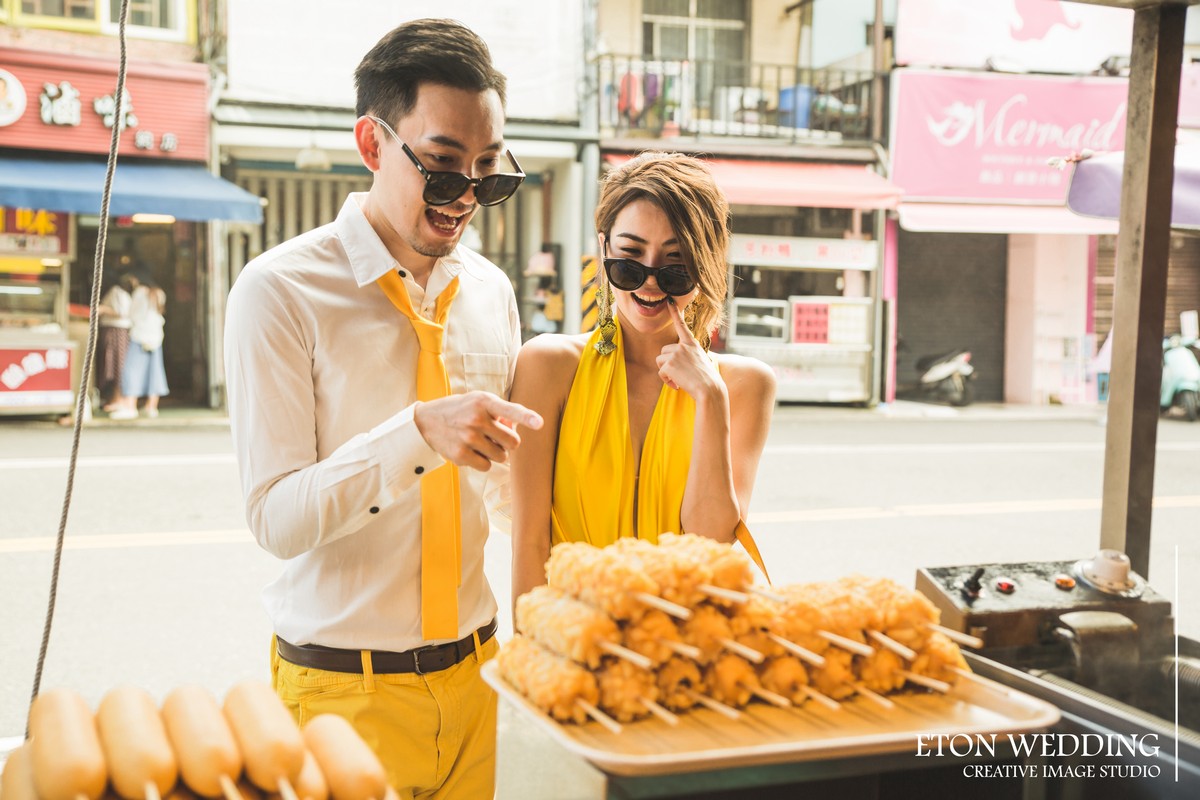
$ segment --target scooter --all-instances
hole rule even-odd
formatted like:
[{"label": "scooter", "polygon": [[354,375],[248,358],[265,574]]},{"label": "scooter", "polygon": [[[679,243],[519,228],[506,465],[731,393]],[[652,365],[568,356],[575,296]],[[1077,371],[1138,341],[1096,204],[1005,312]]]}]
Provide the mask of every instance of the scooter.
[{"label": "scooter", "polygon": [[1162,378],[1160,398],[1160,408],[1165,413],[1175,406],[1180,407],[1188,421],[1195,421],[1200,414],[1200,363],[1190,347],[1196,340],[1185,340],[1177,333],[1164,340],[1164,348]]},{"label": "scooter", "polygon": [[916,369],[920,373],[919,386],[922,395],[933,399],[945,401],[951,405],[960,407],[969,405],[973,398],[974,367],[970,364],[971,352],[965,349],[958,349],[943,354],[921,357],[916,363]]}]

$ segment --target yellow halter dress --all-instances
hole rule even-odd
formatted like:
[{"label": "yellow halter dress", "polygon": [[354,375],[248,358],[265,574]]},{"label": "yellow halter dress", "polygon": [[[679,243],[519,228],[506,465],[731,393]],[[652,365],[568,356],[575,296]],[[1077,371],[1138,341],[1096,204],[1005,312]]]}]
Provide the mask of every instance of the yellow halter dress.
[{"label": "yellow halter dress", "polygon": [[[636,480],[628,410],[628,391],[619,319],[614,340],[616,351],[605,357],[597,353],[594,346],[600,335],[596,330],[585,345],[561,420],[555,460],[552,501],[552,544],[581,541],[604,547],[623,537],[637,537],[656,543],[660,532],[683,532],[680,514],[690,466],[694,433],[695,403],[687,392],[662,386],[644,442]],[[761,558],[745,524],[739,521],[736,537],[766,575]],[[636,518],[634,512],[635,484],[638,488]]]}]

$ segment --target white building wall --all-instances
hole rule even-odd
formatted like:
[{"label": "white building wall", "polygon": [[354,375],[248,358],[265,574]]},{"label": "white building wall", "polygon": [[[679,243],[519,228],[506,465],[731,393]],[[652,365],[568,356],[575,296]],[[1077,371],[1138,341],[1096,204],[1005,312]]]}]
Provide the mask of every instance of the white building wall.
[{"label": "white building wall", "polygon": [[1087,362],[1088,239],[1085,235],[1009,235],[1005,371],[1005,398],[1007,402],[1041,404],[1052,402],[1079,403],[1088,401],[1086,366]]},{"label": "white building wall", "polygon": [[571,123],[578,119],[579,86],[582,79],[583,3],[554,0],[441,0],[437,4],[372,0],[286,0],[228,0],[228,86],[224,92],[229,98],[303,105],[344,107],[354,105],[353,71],[363,57],[385,33],[404,21],[429,16],[453,18],[471,27],[489,45],[495,64],[508,78],[508,118]]}]

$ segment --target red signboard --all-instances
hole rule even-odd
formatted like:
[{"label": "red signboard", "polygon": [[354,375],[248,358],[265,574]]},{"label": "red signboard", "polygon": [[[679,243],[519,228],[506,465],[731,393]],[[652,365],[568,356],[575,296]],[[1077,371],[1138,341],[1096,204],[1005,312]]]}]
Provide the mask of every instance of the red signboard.
[{"label": "red signboard", "polygon": [[72,402],[70,361],[72,352],[65,346],[33,349],[0,349],[0,408],[26,408],[50,406],[70,406]]},{"label": "red signboard", "polygon": [[131,62],[127,70],[126,95],[120,111],[115,108],[114,95],[118,65],[115,60],[57,54],[0,47],[0,147],[83,153],[108,153],[113,124],[123,125],[120,155],[195,161],[204,161],[209,157],[208,72],[203,64],[176,62],[163,63]]},{"label": "red signboard", "polygon": [[792,342],[809,344],[816,343],[824,344],[829,342],[829,318],[830,308],[828,304],[801,303],[797,302],[792,304]]},{"label": "red signboard", "polygon": [[1088,149],[1098,153],[1124,149],[1127,80],[1123,78],[1020,76],[945,71],[897,70],[893,77],[892,181],[903,189],[906,200],[954,200],[1064,204],[1069,173],[1048,165],[1048,160]]},{"label": "red signboard", "polygon": [[0,207],[0,254],[39,257],[62,256],[70,254],[70,235],[69,214],[38,209],[10,208]]}]

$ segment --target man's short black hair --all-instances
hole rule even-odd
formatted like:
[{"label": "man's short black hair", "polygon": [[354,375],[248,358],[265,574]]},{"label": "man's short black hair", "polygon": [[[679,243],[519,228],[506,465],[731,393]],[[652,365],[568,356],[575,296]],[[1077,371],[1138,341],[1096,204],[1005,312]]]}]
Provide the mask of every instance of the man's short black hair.
[{"label": "man's short black hair", "polygon": [[392,124],[410,112],[415,104],[419,86],[424,83],[439,84],[459,89],[479,91],[496,90],[503,108],[506,98],[506,79],[493,65],[488,47],[478,35],[457,21],[445,19],[420,19],[401,24],[383,37],[361,61],[355,72],[357,116],[373,114]]}]

